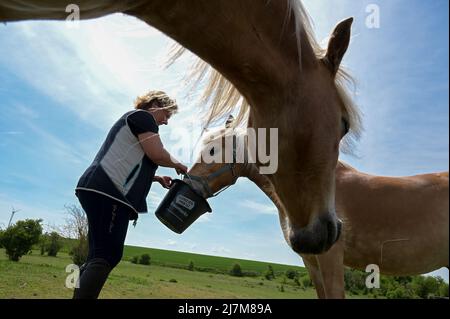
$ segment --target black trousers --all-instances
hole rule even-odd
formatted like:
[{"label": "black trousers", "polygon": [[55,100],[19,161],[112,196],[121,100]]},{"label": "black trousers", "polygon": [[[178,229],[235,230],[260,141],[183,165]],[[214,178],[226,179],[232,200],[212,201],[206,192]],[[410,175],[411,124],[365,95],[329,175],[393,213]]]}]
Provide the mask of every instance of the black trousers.
[{"label": "black trousers", "polygon": [[124,244],[130,219],[130,208],[106,196],[94,192],[86,191],[77,191],[76,193],[81,205],[87,216],[89,227],[88,233],[89,251],[88,257],[86,263],[81,267],[80,272],[79,289],[75,289],[74,298],[97,298],[110,272],[120,261],[123,255]]}]

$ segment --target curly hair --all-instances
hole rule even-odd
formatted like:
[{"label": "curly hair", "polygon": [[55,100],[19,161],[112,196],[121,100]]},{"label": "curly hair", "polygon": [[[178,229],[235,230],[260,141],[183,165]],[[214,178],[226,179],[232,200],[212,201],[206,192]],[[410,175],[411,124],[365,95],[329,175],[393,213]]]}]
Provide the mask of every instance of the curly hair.
[{"label": "curly hair", "polygon": [[136,109],[140,109],[147,110],[151,108],[160,108],[165,109],[171,113],[169,114],[174,114],[178,112],[178,106],[175,100],[170,98],[165,92],[161,91],[150,91],[142,96],[138,96],[134,104]]}]

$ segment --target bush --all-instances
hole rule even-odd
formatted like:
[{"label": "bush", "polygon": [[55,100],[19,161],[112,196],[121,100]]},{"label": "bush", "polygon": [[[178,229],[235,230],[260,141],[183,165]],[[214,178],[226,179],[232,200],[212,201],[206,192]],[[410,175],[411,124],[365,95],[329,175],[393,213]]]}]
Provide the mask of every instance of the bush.
[{"label": "bush", "polygon": [[417,295],[421,298],[427,299],[431,297],[438,296],[440,295],[440,287],[439,280],[435,278],[430,276],[426,277],[422,276],[417,276],[419,277],[414,278],[412,285]]},{"label": "bush", "polygon": [[306,288],[314,286],[312,284],[312,282],[309,276],[308,275],[304,275],[306,276],[301,277],[301,282],[302,286]]},{"label": "bush", "polygon": [[151,258],[149,254],[145,254],[141,255],[141,256],[139,260],[139,264],[146,265],[150,265],[150,262]]},{"label": "bush", "polygon": [[386,297],[389,299],[410,299],[414,297],[414,295],[412,291],[404,287],[400,286],[399,286],[393,290],[387,292]]},{"label": "bush", "polygon": [[130,263],[137,264],[138,264],[139,260],[139,256],[133,256],[130,261],[132,262]]},{"label": "bush", "polygon": [[190,261],[190,262],[187,269],[190,271],[194,271],[194,265],[193,261]]},{"label": "bush", "polygon": [[239,264],[234,264],[231,270],[230,269],[230,274],[233,276],[242,277],[243,275],[241,267]]},{"label": "bush", "polygon": [[1,236],[1,245],[6,249],[6,253],[9,259],[13,261],[19,261],[20,258],[31,250],[32,246],[38,243],[42,232],[41,219],[35,220],[28,219],[24,221],[18,221],[15,225],[10,227],[3,232]]},{"label": "bush", "polygon": [[286,272],[286,277],[289,279],[296,279],[294,278],[298,277],[298,272],[296,270],[288,269]]},{"label": "bush", "polygon": [[88,256],[89,249],[89,245],[87,239],[85,238],[81,238],[77,240],[77,244],[73,247],[69,253],[71,255],[73,263],[79,266],[83,265],[86,261]]},{"label": "bush", "polygon": [[2,244],[2,238],[4,231],[0,229],[0,249],[3,248],[4,248]]},{"label": "bush", "polygon": [[48,237],[48,242],[45,250],[47,251],[48,256],[55,257],[57,256],[57,254],[62,247],[62,244],[60,235],[56,232],[52,232]]},{"label": "bush", "polygon": [[267,280],[271,280],[275,278],[275,276],[273,268],[271,265],[269,265],[267,270],[264,275],[264,276]]},{"label": "bush", "polygon": [[449,285],[447,283],[443,283],[443,285],[442,283],[439,289],[439,296],[442,297],[447,297],[448,299],[449,295]]}]

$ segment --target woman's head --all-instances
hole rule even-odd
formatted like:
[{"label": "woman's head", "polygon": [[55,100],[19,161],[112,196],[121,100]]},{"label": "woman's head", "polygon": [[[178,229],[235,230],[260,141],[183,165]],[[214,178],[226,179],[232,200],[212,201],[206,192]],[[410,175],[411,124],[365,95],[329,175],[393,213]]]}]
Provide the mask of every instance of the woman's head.
[{"label": "woman's head", "polygon": [[178,112],[178,106],[175,100],[170,98],[165,92],[161,91],[151,91],[141,96],[137,97],[135,104],[135,108],[145,110],[151,112],[155,118],[159,125],[164,124],[168,125],[168,119],[174,114]]}]

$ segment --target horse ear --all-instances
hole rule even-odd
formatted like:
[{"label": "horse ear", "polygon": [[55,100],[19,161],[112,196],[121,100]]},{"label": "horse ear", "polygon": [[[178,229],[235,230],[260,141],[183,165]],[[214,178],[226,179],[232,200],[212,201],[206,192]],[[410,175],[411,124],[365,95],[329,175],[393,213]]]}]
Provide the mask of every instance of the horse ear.
[{"label": "horse ear", "polygon": [[351,33],[351,27],[354,20],[353,17],[351,17],[339,23],[335,28],[331,36],[329,41],[327,53],[325,57],[323,58],[323,62],[329,67],[334,77],[335,76],[340,66],[342,60],[348,48],[350,43]]},{"label": "horse ear", "polygon": [[229,116],[225,124],[225,128],[230,128],[235,119],[234,119],[233,115],[229,115]]}]

